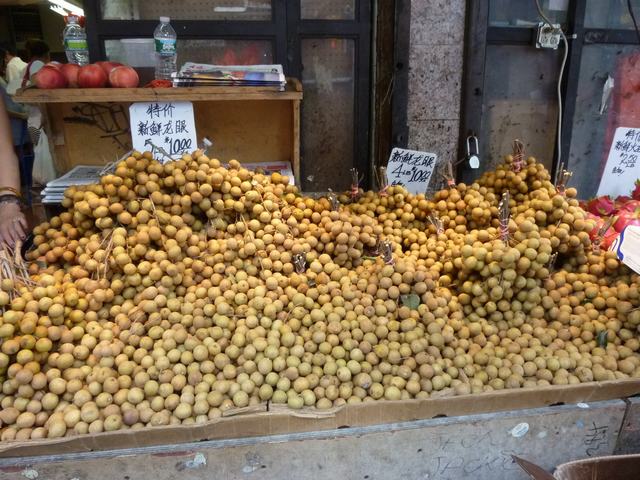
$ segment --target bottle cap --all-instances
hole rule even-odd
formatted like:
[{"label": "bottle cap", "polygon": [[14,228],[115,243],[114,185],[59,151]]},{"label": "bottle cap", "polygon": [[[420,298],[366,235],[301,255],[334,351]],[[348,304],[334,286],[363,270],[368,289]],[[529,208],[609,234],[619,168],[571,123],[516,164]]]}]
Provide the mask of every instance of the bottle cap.
[{"label": "bottle cap", "polygon": [[166,16],[160,16],[159,19],[161,23],[169,23],[170,21],[170,17]]}]

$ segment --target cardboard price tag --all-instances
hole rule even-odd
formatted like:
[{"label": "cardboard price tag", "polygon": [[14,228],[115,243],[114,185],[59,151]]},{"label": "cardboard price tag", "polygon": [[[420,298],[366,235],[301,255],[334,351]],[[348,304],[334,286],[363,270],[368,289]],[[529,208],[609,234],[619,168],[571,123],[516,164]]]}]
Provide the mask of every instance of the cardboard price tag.
[{"label": "cardboard price tag", "polygon": [[626,265],[640,275],[640,226],[636,226],[630,225],[625,228],[611,246],[610,250],[615,252],[618,258]]},{"label": "cardboard price tag", "polygon": [[390,185],[403,185],[411,194],[425,193],[431,179],[437,160],[437,154],[397,148],[394,148],[391,153],[386,170],[388,183]]},{"label": "cardboard price tag", "polygon": [[141,152],[151,151],[154,158],[164,163],[173,159],[177,159],[185,153],[189,153],[197,149],[197,141],[194,117],[193,106],[191,102],[179,101],[181,102],[147,102],[135,103],[130,106],[130,125],[133,148]]},{"label": "cardboard price tag", "polygon": [[621,195],[627,195],[633,190],[635,181],[640,177],[640,128],[636,128],[618,127],[615,132],[614,138],[612,142],[604,172],[600,182],[598,192],[598,196],[607,195],[614,197]]}]

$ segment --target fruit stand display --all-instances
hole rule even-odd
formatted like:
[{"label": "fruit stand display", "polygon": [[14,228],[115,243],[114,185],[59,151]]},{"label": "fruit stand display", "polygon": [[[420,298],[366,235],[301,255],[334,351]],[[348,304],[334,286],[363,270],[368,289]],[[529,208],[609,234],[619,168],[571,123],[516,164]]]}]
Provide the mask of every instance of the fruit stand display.
[{"label": "fruit stand display", "polygon": [[286,176],[252,172],[233,159],[226,167],[199,151],[163,165],[146,154],[134,153],[95,185],[67,189],[62,213],[34,229],[34,247],[25,263],[13,254],[3,257],[0,330],[3,377],[0,418],[3,455],[113,448],[216,438],[226,438],[411,420],[441,414],[451,415],[621,397],[640,393],[640,339],[640,278],[609,252],[593,248],[589,234],[596,224],[579,205],[575,189],[551,183],[549,172],[532,158],[514,165],[512,157],[471,185],[454,184],[430,197],[410,194],[400,186],[315,199],[302,195]]}]

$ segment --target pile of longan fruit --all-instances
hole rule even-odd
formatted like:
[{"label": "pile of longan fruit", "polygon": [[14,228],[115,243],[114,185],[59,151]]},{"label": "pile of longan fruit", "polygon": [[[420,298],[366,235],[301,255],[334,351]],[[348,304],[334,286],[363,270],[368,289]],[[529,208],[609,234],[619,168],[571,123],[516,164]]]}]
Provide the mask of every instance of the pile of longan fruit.
[{"label": "pile of longan fruit", "polygon": [[[578,205],[574,189],[558,192],[543,166],[530,157],[517,173],[508,160],[470,185],[458,184],[436,193],[433,198],[410,194],[400,186],[333,199],[304,197],[283,175],[254,173],[233,160],[226,166],[199,151],[163,165],[147,154],[134,153],[95,185],[69,188],[65,193],[64,212],[34,229],[34,248],[29,254],[30,283],[4,277],[0,283],[0,433],[2,440],[50,438],[161,425],[206,423],[228,410],[266,403],[322,409],[378,400],[418,399],[510,389],[640,377],[640,277],[619,262],[613,253],[594,251],[589,233],[595,227]],[[508,224],[500,224],[501,200],[508,191]]]}]

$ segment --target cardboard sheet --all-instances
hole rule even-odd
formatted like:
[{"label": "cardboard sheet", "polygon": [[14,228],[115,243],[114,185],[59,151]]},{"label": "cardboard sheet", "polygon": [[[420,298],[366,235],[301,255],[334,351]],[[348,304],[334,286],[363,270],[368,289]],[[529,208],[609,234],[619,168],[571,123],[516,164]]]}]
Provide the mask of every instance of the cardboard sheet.
[{"label": "cardboard sheet", "polygon": [[635,480],[639,478],[640,474],[640,454],[634,455],[620,455],[591,458],[569,462],[559,465],[556,469],[553,475],[536,465],[521,458],[513,456],[514,459],[533,480]]},{"label": "cardboard sheet", "polygon": [[294,410],[273,405],[265,405],[260,408],[253,407],[243,412],[227,412],[224,417],[201,425],[182,425],[144,428],[139,430],[125,430],[52,439],[0,442],[0,458],[122,449],[165,444],[176,444],[206,440],[216,440],[336,429],[343,427],[355,427],[434,418],[440,416],[455,416],[542,407],[556,404],[598,401],[629,397],[640,393],[640,380],[630,379],[565,386],[553,386],[531,389],[506,390],[479,394],[417,400],[373,402],[346,406],[324,412],[312,409]]},{"label": "cardboard sheet", "polygon": [[620,456],[611,456],[588,459],[565,463],[558,466],[554,474],[554,478],[558,480],[634,480],[640,478],[640,455],[622,455]]}]

